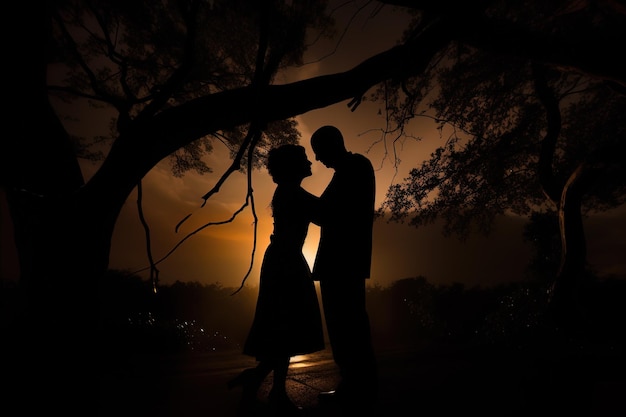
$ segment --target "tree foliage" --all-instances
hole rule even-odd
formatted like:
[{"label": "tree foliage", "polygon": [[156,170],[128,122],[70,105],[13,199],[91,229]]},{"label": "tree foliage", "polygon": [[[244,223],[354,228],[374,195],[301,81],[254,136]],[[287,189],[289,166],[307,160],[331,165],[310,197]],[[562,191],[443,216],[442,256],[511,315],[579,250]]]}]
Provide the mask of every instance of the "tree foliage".
[{"label": "tree foliage", "polygon": [[[579,334],[589,321],[590,290],[592,278],[587,270],[585,233],[582,218],[589,213],[617,207],[626,202],[625,125],[622,115],[626,112],[626,90],[622,79],[609,62],[613,57],[602,57],[590,47],[590,38],[610,50],[618,49],[621,27],[626,21],[626,10],[619,2],[606,2],[601,5],[564,1],[545,3],[526,1],[514,3],[494,1],[481,3],[482,8],[468,7],[465,19],[477,28],[454,39],[440,50],[425,73],[386,83],[373,95],[375,99],[383,98],[396,135],[402,136],[406,126],[415,117],[431,117],[438,123],[443,144],[400,183],[391,186],[379,214],[393,221],[406,221],[417,227],[440,218],[444,220],[444,233],[465,239],[473,231],[488,234],[497,215],[531,216],[538,212],[555,213],[558,219],[560,236],[560,262],[556,274],[547,286],[548,300],[557,325],[572,334]],[[484,27],[499,28],[499,40],[487,42]],[[448,21],[466,29],[457,16]]]},{"label": "tree foliage", "polygon": [[[430,158],[414,169],[402,182],[391,187],[380,214],[390,213],[391,219],[419,226],[443,217],[445,221],[444,232],[465,238],[473,231],[489,232],[494,218],[503,214],[528,215],[536,210],[554,209],[560,198],[546,199],[546,183],[541,174],[542,149],[549,122],[536,86],[537,67],[547,65],[532,55],[520,54],[516,44],[519,39],[512,39],[509,51],[494,54],[492,49],[470,42],[452,42],[442,50],[426,76],[413,77],[398,83],[387,83],[377,91],[376,98],[385,97],[387,113],[395,124],[393,130],[402,131],[414,117],[432,117],[439,126],[442,143]],[[547,162],[551,167],[550,184],[560,191],[578,165],[584,161],[593,166],[594,174],[585,188],[583,212],[608,210],[626,202],[626,173],[624,169],[625,126],[621,115],[626,109],[626,98],[623,87],[606,78],[599,78],[593,73],[584,74],[565,65],[556,65],[547,70],[547,81],[560,110],[560,133]],[[594,8],[568,2],[525,2],[491,2],[483,13],[498,23],[524,27],[529,37],[542,38],[549,36],[568,44],[577,60],[587,59],[587,45],[580,29],[584,28],[585,36],[601,37],[609,51],[619,46],[615,22],[624,20],[624,12],[616,5]]]},{"label": "tree foliage", "polygon": [[[253,5],[245,1],[174,1],[152,2],[96,1],[66,1],[53,10],[53,51],[51,64],[59,65],[59,77],[49,87],[52,96],[66,100],[88,100],[91,105],[111,110],[111,130],[108,136],[95,141],[93,137],[77,137],[79,157],[103,157],[103,153],[89,152],[95,145],[102,146],[102,140],[110,144],[138,123],[197,98],[254,84],[261,86],[272,82],[279,71],[289,66],[300,64],[306,47],[305,40],[306,31],[313,28],[324,33],[331,21],[324,13],[325,2],[306,3],[262,2]],[[205,135],[173,151],[170,158],[175,176],[191,170],[203,173],[211,171],[202,158],[213,149],[216,140],[227,146],[233,158],[238,152],[246,135],[246,125],[242,124]],[[265,151],[279,143],[298,141],[299,135],[292,120],[280,120],[266,126],[253,155],[253,165],[258,167]],[[242,154],[240,168],[245,170],[247,154]]]}]

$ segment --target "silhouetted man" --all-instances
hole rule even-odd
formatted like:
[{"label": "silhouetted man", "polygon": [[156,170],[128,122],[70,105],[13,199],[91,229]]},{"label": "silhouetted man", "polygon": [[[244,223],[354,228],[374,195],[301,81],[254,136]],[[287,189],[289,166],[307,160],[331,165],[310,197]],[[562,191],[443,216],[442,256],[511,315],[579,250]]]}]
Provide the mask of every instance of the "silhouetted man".
[{"label": "silhouetted man", "polygon": [[376,399],[378,389],[377,366],[372,344],[369,319],[366,309],[365,282],[370,276],[375,195],[375,178],[372,164],[365,156],[347,151],[341,132],[335,126],[325,126],[318,129],[311,137],[311,145],[317,160],[335,171],[331,181],[320,197],[319,221],[315,221],[320,227],[320,241],[313,269],[313,279],[319,281],[326,324],[334,359],[340,371],[341,381],[334,391],[320,393],[320,402],[332,398],[349,407],[368,406]]}]

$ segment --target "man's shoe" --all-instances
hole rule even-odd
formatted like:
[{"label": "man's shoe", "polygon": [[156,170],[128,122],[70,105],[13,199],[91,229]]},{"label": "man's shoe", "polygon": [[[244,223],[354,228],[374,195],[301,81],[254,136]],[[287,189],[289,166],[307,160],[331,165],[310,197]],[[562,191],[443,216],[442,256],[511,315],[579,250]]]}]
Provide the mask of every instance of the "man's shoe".
[{"label": "man's shoe", "polygon": [[321,403],[333,403],[337,402],[339,395],[338,397],[337,392],[336,390],[333,390],[329,391],[324,391],[319,393],[318,396],[318,401]]}]

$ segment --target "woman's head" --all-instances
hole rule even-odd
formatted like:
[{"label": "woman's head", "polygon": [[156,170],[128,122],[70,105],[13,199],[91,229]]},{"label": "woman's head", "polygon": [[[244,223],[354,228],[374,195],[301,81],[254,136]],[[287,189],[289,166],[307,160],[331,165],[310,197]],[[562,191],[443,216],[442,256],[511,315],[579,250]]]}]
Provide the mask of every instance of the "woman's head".
[{"label": "woman's head", "polygon": [[304,146],[292,144],[287,144],[276,148],[271,149],[268,154],[267,163],[267,168],[269,173],[272,177],[273,181],[277,184],[289,182],[295,182],[299,183],[302,179],[311,175],[311,167],[312,163],[308,160]]}]

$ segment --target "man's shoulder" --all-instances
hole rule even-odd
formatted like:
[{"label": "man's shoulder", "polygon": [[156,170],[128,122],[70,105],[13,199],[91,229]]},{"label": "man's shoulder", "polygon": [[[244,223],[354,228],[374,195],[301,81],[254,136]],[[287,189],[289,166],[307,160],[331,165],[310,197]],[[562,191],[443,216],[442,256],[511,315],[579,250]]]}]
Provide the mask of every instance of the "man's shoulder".
[{"label": "man's shoulder", "polygon": [[354,167],[358,167],[359,169],[366,170],[372,170],[373,172],[373,166],[369,158],[362,154],[358,153],[351,152],[350,155],[350,164]]},{"label": "man's shoulder", "polygon": [[353,152],[349,152],[349,157],[352,161],[354,163],[361,163],[365,164],[372,165],[370,159],[364,155],[360,153]]}]

